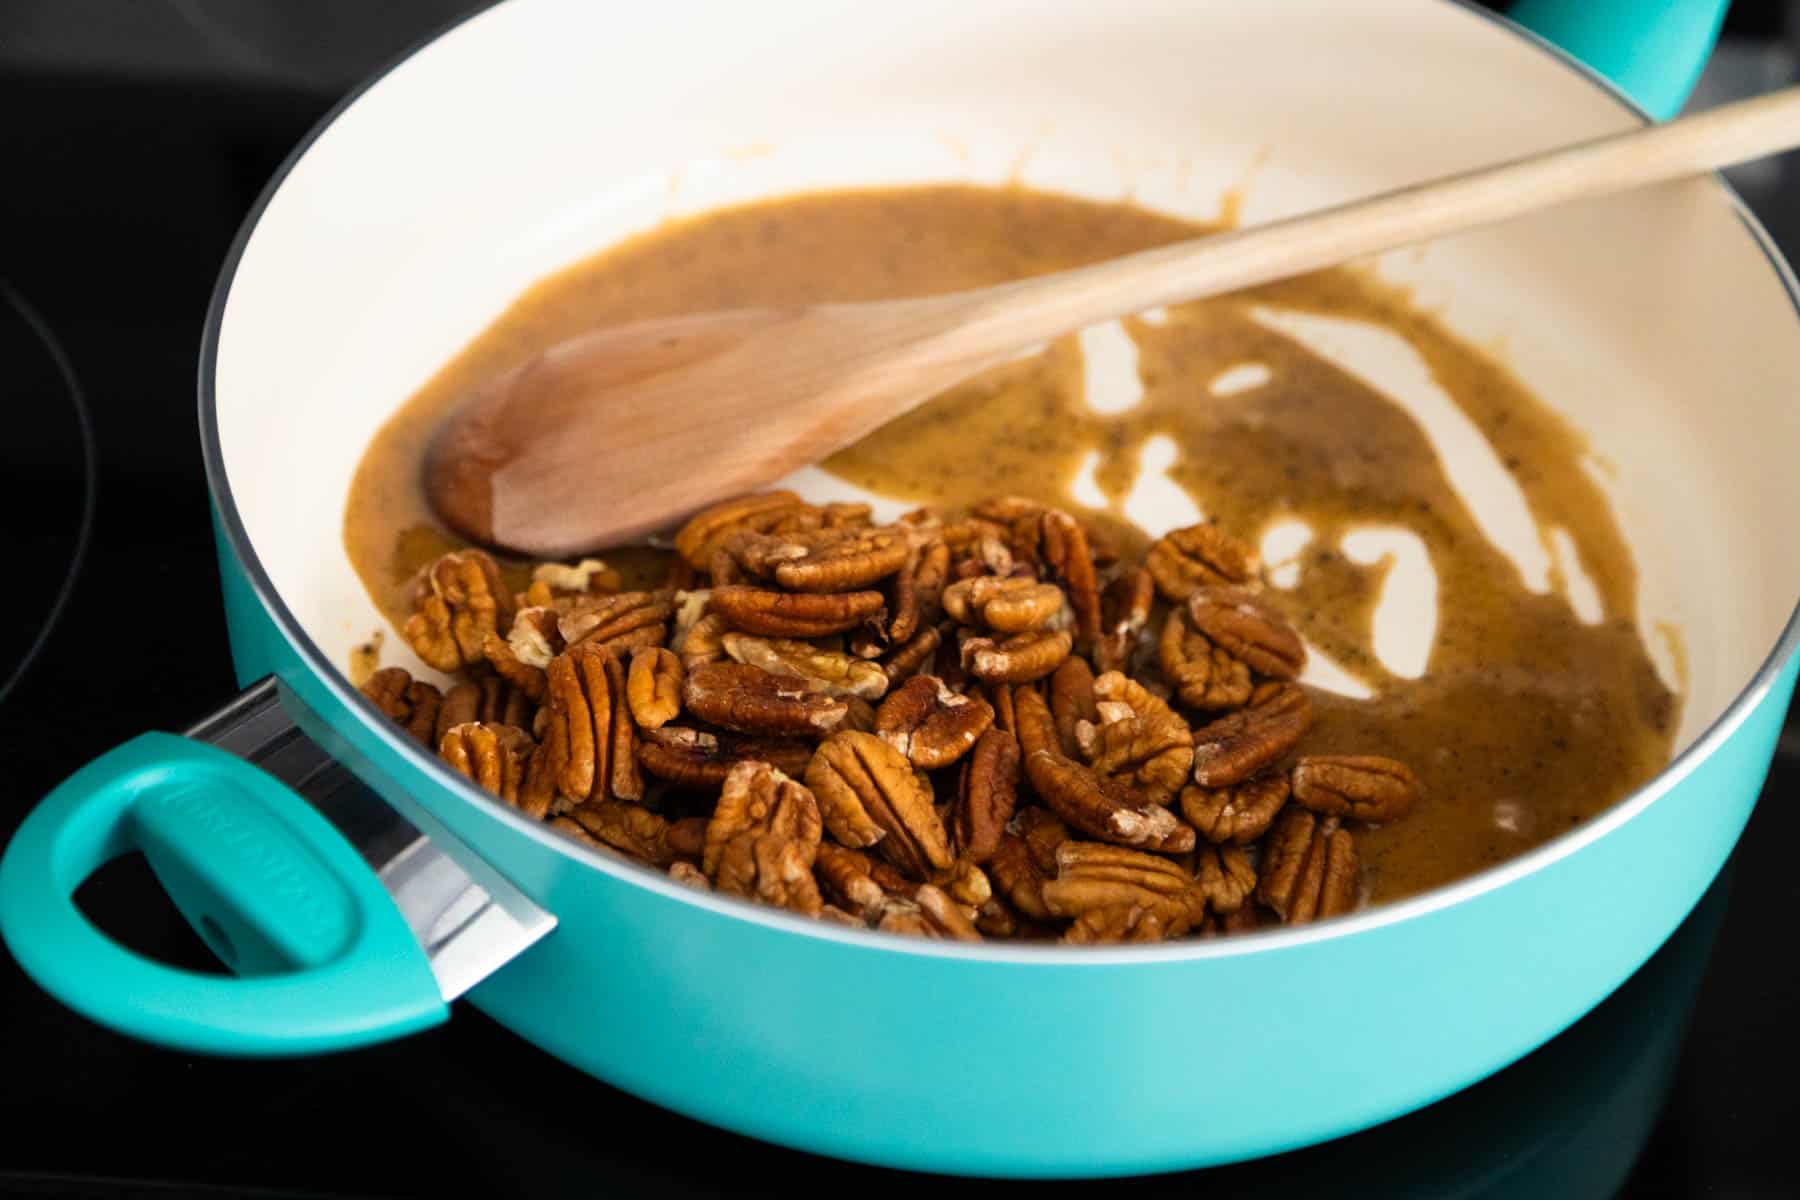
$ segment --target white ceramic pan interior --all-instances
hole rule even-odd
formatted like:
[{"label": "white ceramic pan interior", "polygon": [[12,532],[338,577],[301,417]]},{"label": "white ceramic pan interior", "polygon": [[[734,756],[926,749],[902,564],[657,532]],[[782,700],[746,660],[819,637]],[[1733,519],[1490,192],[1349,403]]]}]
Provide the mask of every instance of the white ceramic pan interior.
[{"label": "white ceramic pan interior", "polygon": [[[503,5],[467,21],[380,80],[311,145],[272,200],[245,249],[222,314],[216,389],[225,474],[256,556],[306,633],[335,665],[381,624],[340,543],[346,489],[363,446],[386,416],[535,279],[666,218],[761,196],[850,185],[1008,181],[1211,219],[1232,191],[1248,224],[1630,126],[1641,118],[1582,72],[1480,13],[1440,0],[1272,0],[1075,5],[1046,0],[929,0],[882,6],[803,0],[754,5],[696,0],[606,6],[538,0]],[[1757,229],[1718,182],[1695,181],[1573,207],[1378,260],[1464,336],[1495,347],[1528,384],[1590,437],[1640,569],[1643,626],[1675,625],[1685,639],[1689,676],[1678,750],[1715,723],[1770,655],[1800,591],[1789,516],[1800,509],[1800,413],[1790,397],[1800,370],[1800,321]],[[1309,323],[1294,332],[1405,402],[1439,446],[1478,516],[1540,587],[1549,562],[1507,474],[1395,338]],[[1192,518],[1149,462],[1134,510],[1154,532]],[[1092,380],[1108,403],[1129,401],[1130,362],[1096,354]],[[1395,627],[1418,629],[1430,588],[1398,583],[1387,612]],[[1421,660],[1424,645],[1380,642],[1399,664]],[[816,494],[848,490],[811,471],[799,483]],[[390,636],[385,660],[421,669]]]}]

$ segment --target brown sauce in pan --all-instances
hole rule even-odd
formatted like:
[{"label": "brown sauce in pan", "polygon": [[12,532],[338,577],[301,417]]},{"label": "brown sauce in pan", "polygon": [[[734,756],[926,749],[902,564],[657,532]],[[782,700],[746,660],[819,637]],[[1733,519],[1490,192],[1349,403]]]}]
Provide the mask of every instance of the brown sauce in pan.
[{"label": "brown sauce in pan", "polygon": [[[1679,703],[1654,670],[1636,626],[1634,565],[1605,498],[1584,468],[1584,440],[1501,367],[1368,275],[1341,269],[1227,298],[1169,309],[1162,322],[1127,321],[1145,394],[1130,410],[1102,415],[1085,405],[1080,350],[1073,338],[955,389],[824,464],[854,484],[914,502],[954,506],[1004,492],[1068,503],[1076,473],[1095,451],[1092,479],[1108,505],[1085,513],[1110,526],[1133,554],[1145,541],[1121,516],[1146,440],[1166,436],[1176,453],[1166,473],[1210,517],[1254,543],[1272,520],[1297,517],[1313,529],[1294,588],[1273,593],[1310,643],[1375,690],[1370,701],[1317,693],[1320,718],[1308,750],[1382,753],[1408,762],[1425,782],[1426,799],[1406,820],[1358,835],[1374,900],[1403,897],[1502,861],[1598,813],[1654,774],[1669,756]],[[942,187],[816,194],[763,202],[665,225],[540,281],[411,398],[375,437],[356,473],[346,510],[345,547],[379,608],[398,625],[418,566],[459,543],[433,520],[417,480],[424,443],[440,417],[472,385],[554,342],[599,324],[735,306],[890,298],[992,284],[1193,236],[1205,228],[1123,204],[1101,204],[1021,190]],[[1530,591],[1513,562],[1485,538],[1414,419],[1395,402],[1251,316],[1256,305],[1373,323],[1404,338],[1517,481],[1539,530],[1566,529],[1599,596],[1603,619],[1588,625],[1577,618],[1557,571],[1547,594]],[[1373,653],[1373,618],[1390,561],[1361,566],[1339,549],[1341,534],[1371,525],[1408,529],[1422,541],[1437,579],[1439,618],[1426,672],[1417,680],[1393,676]],[[1238,394],[1214,395],[1208,385],[1230,367],[1262,364],[1268,381]],[[656,552],[605,556],[615,568],[657,570]]]}]

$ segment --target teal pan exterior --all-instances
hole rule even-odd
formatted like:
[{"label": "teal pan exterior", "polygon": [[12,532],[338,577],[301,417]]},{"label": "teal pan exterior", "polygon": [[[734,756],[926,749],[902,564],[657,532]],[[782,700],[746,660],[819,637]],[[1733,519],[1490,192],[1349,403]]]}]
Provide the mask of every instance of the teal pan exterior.
[{"label": "teal pan exterior", "polygon": [[1800,663],[1789,653],[1749,709],[1654,800],[1624,821],[1604,817],[1581,848],[1454,902],[1412,902],[1401,920],[1350,919],[1298,939],[1084,954],[945,950],[843,935],[746,905],[696,902],[679,886],[623,863],[611,871],[462,786],[462,781],[331,693],[300,663],[228,554],[224,559],[235,654],[247,680],[276,670],[296,686],[322,723],[346,732],[339,750],[368,779],[415,782],[389,799],[437,820],[559,919],[556,932],[469,994],[470,1002],[535,1045],[617,1087],[679,1112],[744,1134],[824,1154],[909,1169],[1016,1176],[1094,1176],[1180,1169],[1262,1155],[1352,1132],[1420,1107],[1490,1074],[1549,1039],[1605,998],[1669,937],[1722,867],[1757,801]]},{"label": "teal pan exterior", "polygon": [[[236,515],[219,452],[211,389],[220,315],[254,212],[218,285],[201,363],[201,428],[213,492],[227,624],[241,683],[276,674],[299,700],[292,717],[426,833],[446,833],[481,855],[465,869],[500,874],[558,918],[558,929],[474,989],[469,1001],[532,1043],[601,1079],[665,1107],[753,1136],[846,1159],[976,1175],[1095,1176],[1193,1167],[1276,1152],[1378,1123],[1460,1089],[1537,1047],[1606,997],[1670,935],[1720,869],[1753,809],[1796,678],[1794,621],[1732,709],[1647,790],[1588,825],[1507,866],[1424,897],[1320,925],[1229,941],[1077,952],[914,943],[841,930],[681,888],[659,875],[579,847],[483,795],[393,728],[327,663],[268,584]],[[396,939],[363,870],[278,784],[166,740],[131,742],[70,779],[27,823],[0,863],[0,932],[33,978],[78,1010],[136,1036],[199,1052],[253,1055],[337,1051],[432,1024],[446,1013],[415,948]],[[137,845],[164,857],[158,873],[197,926],[208,917],[260,950],[238,982],[143,967],[83,923],[66,896],[100,860]],[[1532,8],[1578,15],[1559,31],[1593,68],[1636,89],[1657,114],[1677,107],[1711,44],[1723,2],[1621,3]],[[235,790],[263,808],[253,831],[270,848],[261,858],[337,897],[336,925],[257,905],[247,868],[210,861],[211,845],[252,836],[186,826],[198,808],[157,799],[191,785]],[[60,969],[57,948],[80,943],[91,969]]]}]

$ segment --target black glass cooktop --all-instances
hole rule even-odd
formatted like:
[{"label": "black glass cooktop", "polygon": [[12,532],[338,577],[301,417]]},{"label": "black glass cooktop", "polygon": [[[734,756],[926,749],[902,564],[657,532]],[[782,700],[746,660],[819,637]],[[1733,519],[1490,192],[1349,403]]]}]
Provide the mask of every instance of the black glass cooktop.
[{"label": "black glass cooktop", "polygon": [[[285,153],[357,77],[463,6],[446,0],[405,4],[12,0],[0,8],[0,369],[8,401],[0,457],[7,551],[0,649],[0,691],[0,838],[58,778],[144,728],[180,728],[233,691],[193,415],[195,360],[208,293],[235,227]],[[816,1191],[848,1195],[895,1183],[935,1194],[1041,1191],[1048,1185],[967,1184],[871,1171],[762,1146],[664,1113],[565,1068],[462,1005],[445,1028],[391,1046],[329,1058],[276,1062],[199,1060],[123,1041],[45,998],[0,952],[0,1193],[50,1196],[679,1195]],[[1102,1185],[1107,1195],[1498,1197],[1774,1197],[1800,1194],[1793,1140],[1800,963],[1792,932],[1799,907],[1800,739],[1787,740],[1733,863],[1669,943],[1605,1004],[1535,1054],[1485,1083],[1387,1127],[1295,1154],[1211,1172]],[[206,953],[129,859],[85,887],[82,902],[116,937],[167,960],[205,967]],[[1799,210],[1784,176],[1760,174],[1748,194],[1783,240]],[[1765,87],[1785,53],[1777,42],[1733,43]],[[1739,19],[1748,34],[1777,32],[1780,24]]]}]

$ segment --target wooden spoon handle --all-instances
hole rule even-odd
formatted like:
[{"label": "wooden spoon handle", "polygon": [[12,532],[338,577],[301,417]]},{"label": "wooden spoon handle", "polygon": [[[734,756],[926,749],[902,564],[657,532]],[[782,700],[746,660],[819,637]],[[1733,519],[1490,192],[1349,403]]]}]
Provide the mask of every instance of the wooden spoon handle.
[{"label": "wooden spoon handle", "polygon": [[1800,145],[1800,85],[1658,125],[1651,125],[1231,233],[1181,242],[1057,274],[967,293],[963,324],[949,340],[970,355],[1010,350],[1084,326],[1165,304],[1202,298],[1293,276],[1580,199],[1599,196],[1750,160]]},{"label": "wooden spoon handle", "polygon": [[436,509],[466,534],[541,555],[560,556],[644,532],[716,499],[761,487],[806,463],[817,461],[988,365],[1070,330],[1157,306],[1240,289],[1563,203],[1738,162],[1800,144],[1800,87],[1672,121],[1233,233],[1186,241],[1080,269],[983,289],[915,299],[697,315],[600,330],[552,348],[482,388],[435,437],[426,464],[426,486]]}]

